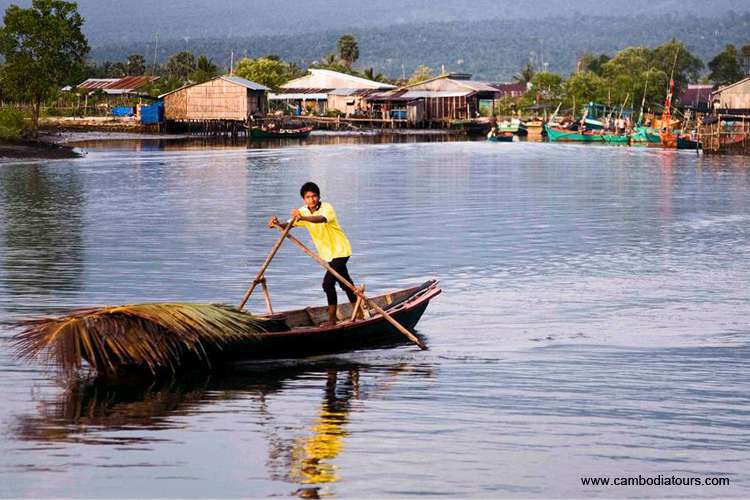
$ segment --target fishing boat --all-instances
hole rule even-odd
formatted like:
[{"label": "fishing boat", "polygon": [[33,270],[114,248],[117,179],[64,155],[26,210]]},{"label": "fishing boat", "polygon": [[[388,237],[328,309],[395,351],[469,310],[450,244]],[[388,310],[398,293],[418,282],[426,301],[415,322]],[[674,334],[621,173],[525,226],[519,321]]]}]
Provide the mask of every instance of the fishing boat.
[{"label": "fishing boat", "polygon": [[250,136],[255,139],[300,139],[308,137],[313,129],[313,127],[311,126],[296,128],[273,127],[266,125],[264,125],[250,127]]},{"label": "fishing boat", "polygon": [[584,132],[574,131],[552,127],[548,124],[545,124],[545,130],[550,141],[557,142],[604,142],[604,135],[590,132]]},{"label": "fishing boat", "polygon": [[679,135],[676,139],[676,145],[677,149],[694,150],[701,149],[700,141],[689,135]]},{"label": "fishing boat", "polygon": [[515,118],[511,120],[506,120],[498,123],[496,126],[497,132],[504,133],[508,132],[514,135],[523,136],[528,136],[528,130],[526,124],[522,121]]},{"label": "fishing boat", "polygon": [[602,134],[603,142],[608,144],[619,145],[626,145],[630,144],[631,140],[631,136],[628,134]]},{"label": "fishing boat", "polygon": [[636,143],[652,143],[656,144],[661,143],[661,139],[659,134],[659,130],[651,127],[641,126],[636,126],[632,135],[631,136],[631,142]]},{"label": "fishing boat", "polygon": [[494,135],[491,131],[488,135],[487,140],[491,142],[513,142],[514,134],[511,132],[500,132],[494,133]]}]

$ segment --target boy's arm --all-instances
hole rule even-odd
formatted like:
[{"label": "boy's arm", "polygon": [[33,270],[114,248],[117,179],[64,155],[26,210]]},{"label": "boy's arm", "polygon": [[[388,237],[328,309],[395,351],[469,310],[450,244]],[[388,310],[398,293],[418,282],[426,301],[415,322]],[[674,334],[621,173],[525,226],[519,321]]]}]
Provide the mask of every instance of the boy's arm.
[{"label": "boy's arm", "polygon": [[296,217],[299,221],[314,223],[324,223],[328,222],[325,216],[319,215],[303,216],[298,209],[293,209],[291,212],[291,217],[294,218]]}]

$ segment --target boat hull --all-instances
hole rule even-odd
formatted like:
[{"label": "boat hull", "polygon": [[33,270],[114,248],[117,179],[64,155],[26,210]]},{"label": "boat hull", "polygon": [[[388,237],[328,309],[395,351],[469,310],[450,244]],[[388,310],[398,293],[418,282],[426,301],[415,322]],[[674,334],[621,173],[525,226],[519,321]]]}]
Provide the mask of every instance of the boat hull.
[{"label": "boat hull", "polygon": [[603,135],[595,134],[583,134],[576,132],[557,129],[545,125],[545,130],[550,141],[557,142],[604,142],[604,138]]},{"label": "boat hull", "polygon": [[313,127],[306,127],[298,129],[283,129],[273,130],[263,129],[259,127],[254,127],[250,129],[251,137],[255,139],[300,139],[308,137],[313,129]]}]

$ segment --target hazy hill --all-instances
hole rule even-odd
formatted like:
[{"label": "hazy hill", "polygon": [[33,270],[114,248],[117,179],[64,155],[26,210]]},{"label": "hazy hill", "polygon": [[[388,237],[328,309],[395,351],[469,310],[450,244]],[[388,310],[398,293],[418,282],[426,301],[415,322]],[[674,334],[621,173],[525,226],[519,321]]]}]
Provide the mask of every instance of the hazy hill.
[{"label": "hazy hill", "polygon": [[[201,0],[78,0],[79,10],[86,19],[85,31],[93,45],[152,40],[157,32],[162,39],[226,38],[231,37],[345,30],[351,28],[385,28],[392,25],[439,22],[464,22],[494,19],[531,19],[545,17],[568,16],[577,20],[583,15],[615,15],[648,17],[668,13],[689,14],[701,17],[723,15],[730,9],[741,11],[749,9],[747,0],[599,0],[380,0]],[[0,9],[4,10],[12,2],[27,7],[31,0],[0,0]]]},{"label": "hazy hill", "polygon": [[[602,17],[585,16],[557,18],[406,24],[352,30],[359,41],[360,55],[359,67],[372,67],[391,76],[400,76],[403,70],[408,75],[418,64],[426,64],[437,69],[444,64],[447,70],[472,72],[479,77],[496,80],[507,80],[531,59],[540,66],[544,61],[550,70],[566,73],[574,69],[578,57],[585,52],[610,53],[631,45],[655,46],[673,37],[683,40],[694,54],[708,61],[728,43],[743,44],[750,43],[750,12],[716,17],[678,16],[667,14],[656,16]],[[163,61],[171,54],[186,49],[212,57],[219,64],[228,68],[231,50],[235,51],[235,57],[275,54],[304,66],[332,52],[342,31],[329,31],[283,35],[261,35],[241,37],[159,41],[158,60]],[[112,44],[95,48],[91,55],[98,60],[123,60],[129,54],[136,52],[146,55],[148,63],[153,63],[155,43],[153,39],[136,43]]]}]

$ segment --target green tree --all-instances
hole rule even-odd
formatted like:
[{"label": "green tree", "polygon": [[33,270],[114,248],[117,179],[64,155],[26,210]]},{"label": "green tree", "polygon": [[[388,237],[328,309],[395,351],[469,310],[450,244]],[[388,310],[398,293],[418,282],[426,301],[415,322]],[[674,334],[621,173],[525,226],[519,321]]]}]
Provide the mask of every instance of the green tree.
[{"label": "green tree", "polygon": [[[563,85],[563,89],[565,94],[565,106],[572,106],[579,108],[584,104],[593,101],[600,101],[603,89],[606,85],[605,80],[592,72],[589,71],[575,72]],[[577,113],[577,109],[574,109],[574,113]]]},{"label": "green tree", "polygon": [[236,75],[266,86],[274,90],[278,90],[281,85],[290,79],[290,71],[288,65],[280,61],[262,57],[257,59],[244,58],[238,62],[235,71]]},{"label": "green tree", "polygon": [[708,68],[710,69],[710,73],[708,77],[711,82],[718,86],[726,85],[740,80],[743,76],[743,72],[740,64],[738,51],[733,44],[727,44],[724,50],[713,58],[708,64]]},{"label": "green tree", "polygon": [[127,74],[130,76],[139,76],[145,74],[145,60],[143,56],[139,54],[131,54],[127,60]]},{"label": "green tree", "polygon": [[579,60],[577,66],[578,71],[590,71],[601,76],[604,70],[604,66],[611,58],[605,54],[596,55],[588,53],[585,53]]},{"label": "green tree", "polygon": [[198,58],[196,65],[196,70],[191,73],[189,77],[191,81],[198,83],[202,83],[218,76],[218,68],[212,61],[212,60],[203,55]]},{"label": "green tree", "polygon": [[745,75],[750,75],[750,44],[745,44],[741,49],[741,54],[743,61],[743,68]]},{"label": "green tree", "polygon": [[110,65],[109,70],[106,76],[108,78],[122,78],[128,75],[128,66],[126,63],[118,61]]},{"label": "green tree", "polygon": [[375,70],[371,67],[363,71],[363,77],[368,79],[374,81],[385,83],[389,83],[388,78],[381,73],[375,73]]},{"label": "green tree", "polygon": [[683,43],[673,39],[669,42],[667,42],[655,48],[652,53],[651,66],[669,76],[674,68],[674,78],[677,89],[683,88],[690,81],[697,81],[701,71],[705,66],[702,60],[691,54]]},{"label": "green tree", "polygon": [[350,34],[345,34],[339,38],[337,46],[339,58],[347,67],[351,67],[359,58],[359,51],[358,44],[355,37]]},{"label": "green tree", "polygon": [[195,57],[191,51],[181,51],[171,56],[167,63],[166,72],[169,77],[177,78],[183,81],[187,81],[191,73],[196,70],[196,62]]},{"label": "green tree", "polygon": [[535,71],[531,63],[527,63],[513,78],[516,82],[525,84],[531,82],[535,74]]},{"label": "green tree", "polygon": [[531,80],[529,89],[522,99],[522,106],[528,106],[537,104],[551,104],[559,101],[562,97],[562,77],[558,74],[550,72],[540,72],[535,74]]},{"label": "green tree", "polygon": [[24,9],[16,5],[11,5],[5,10],[4,25],[0,32],[0,54],[4,55],[5,61],[1,77],[3,86],[15,99],[30,100],[32,104],[32,133],[37,134],[41,105],[57,87],[67,84],[76,84],[84,72],[86,55],[89,51],[89,46],[82,31],[83,19],[78,12],[76,4],[59,0],[33,0],[31,7]]},{"label": "green tree", "polygon": [[431,79],[434,74],[432,68],[425,65],[419,65],[415,70],[410,77],[407,84],[414,84]]}]

